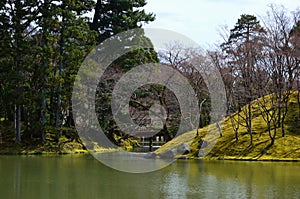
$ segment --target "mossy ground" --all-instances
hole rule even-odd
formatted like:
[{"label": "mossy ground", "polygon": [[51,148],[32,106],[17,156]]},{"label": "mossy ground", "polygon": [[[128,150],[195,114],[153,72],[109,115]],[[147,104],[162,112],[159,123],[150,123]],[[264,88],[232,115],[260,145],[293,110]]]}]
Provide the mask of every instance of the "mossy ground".
[{"label": "mossy ground", "polygon": [[212,145],[214,145],[212,149],[208,147],[202,149],[204,153],[209,152],[203,159],[218,159],[241,160],[257,160],[300,161],[300,123],[298,115],[298,105],[296,102],[296,92],[293,92],[289,103],[289,110],[285,122],[285,129],[286,135],[282,138],[282,133],[280,128],[277,129],[277,133],[274,145],[269,148],[271,141],[267,130],[267,126],[258,109],[253,108],[253,146],[249,148],[250,138],[246,128],[241,126],[239,130],[239,138],[237,142],[236,140],[229,116],[227,117],[221,122],[222,130],[222,137],[220,137],[219,132],[215,124],[212,124],[199,130],[200,134],[196,137],[196,131],[192,131],[179,136],[174,139],[157,150],[156,153],[162,153],[170,149],[175,148],[182,143],[186,143],[190,145],[191,151],[187,156],[190,158],[198,158],[199,144],[200,138],[207,141]]},{"label": "mossy ground", "polygon": [[55,139],[55,135],[53,129],[48,129],[46,133],[46,141],[41,140],[40,136],[32,137],[27,137],[24,135],[22,135],[22,140],[20,144],[15,144],[15,137],[12,132],[13,132],[11,125],[6,125],[5,128],[2,125],[2,133],[0,143],[0,154],[58,154],[81,153],[89,153],[84,147],[77,134],[71,129],[62,129],[62,133],[58,141]]},{"label": "mossy ground", "polygon": [[[33,137],[28,137],[23,132],[22,136],[22,140],[20,144],[15,144],[15,137],[12,132],[13,132],[13,128],[12,124],[6,124],[5,127],[0,125],[0,130],[1,134],[0,139],[0,154],[21,155],[27,155],[50,154],[61,154],[84,153],[89,153],[89,152],[84,145],[80,139],[74,128],[61,128],[61,134],[59,140],[56,140],[55,129],[52,127],[46,127],[46,141],[42,141],[40,135],[36,135]],[[118,138],[122,144],[120,148],[104,148],[93,142],[88,148],[94,153],[111,152],[121,150],[131,150],[137,143],[136,141],[128,139],[124,139]]]}]

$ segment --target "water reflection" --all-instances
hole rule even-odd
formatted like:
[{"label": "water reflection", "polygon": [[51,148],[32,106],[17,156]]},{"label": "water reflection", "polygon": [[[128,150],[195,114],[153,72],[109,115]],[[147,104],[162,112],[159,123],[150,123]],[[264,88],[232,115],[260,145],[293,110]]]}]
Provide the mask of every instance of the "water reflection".
[{"label": "water reflection", "polygon": [[[296,198],[300,194],[299,189],[300,175],[299,171],[300,167],[300,163],[272,163],[266,162],[262,163],[254,162],[215,162],[212,161],[208,162],[191,162],[187,164],[185,163],[177,162],[176,174],[170,173],[164,181],[164,193],[167,193],[167,198],[174,198],[178,196],[181,198],[197,198],[197,196],[203,198]],[[179,168],[181,168],[179,173]]]},{"label": "water reflection", "polygon": [[41,198],[45,199],[60,198],[70,198],[75,199],[80,198],[128,198],[132,199],[149,198],[165,198],[169,199],[178,198],[183,199],[190,198],[297,198],[300,194],[300,163],[238,162],[206,161],[178,161],[167,167],[159,171],[145,174],[130,174],[121,172],[108,168],[89,156],[0,156],[0,190],[1,198],[9,199],[14,198],[30,199]]}]

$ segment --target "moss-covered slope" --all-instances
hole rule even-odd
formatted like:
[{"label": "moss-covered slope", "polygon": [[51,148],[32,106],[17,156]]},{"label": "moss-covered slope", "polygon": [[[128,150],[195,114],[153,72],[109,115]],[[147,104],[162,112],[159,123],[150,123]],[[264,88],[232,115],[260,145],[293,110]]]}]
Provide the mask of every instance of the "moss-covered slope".
[{"label": "moss-covered slope", "polygon": [[162,153],[170,149],[174,148],[183,143],[190,144],[191,152],[185,156],[192,158],[198,158],[199,146],[199,140],[201,139],[206,141],[214,148],[210,149],[209,147],[201,149],[204,153],[209,152],[204,158],[209,159],[228,159],[251,160],[300,160],[300,123],[298,115],[299,108],[297,103],[296,92],[293,92],[290,99],[288,106],[289,107],[285,122],[285,128],[286,136],[282,137],[281,129],[277,128],[277,133],[274,145],[269,147],[271,140],[268,133],[267,125],[262,116],[261,113],[257,107],[259,103],[255,102],[253,104],[253,146],[249,148],[249,142],[250,138],[245,127],[244,128],[241,124],[238,133],[239,139],[236,141],[230,118],[226,117],[223,121],[220,122],[222,127],[222,137],[220,137],[218,129],[215,124],[199,129],[200,135],[196,137],[196,131],[186,133],[177,137],[157,150],[156,153]]}]

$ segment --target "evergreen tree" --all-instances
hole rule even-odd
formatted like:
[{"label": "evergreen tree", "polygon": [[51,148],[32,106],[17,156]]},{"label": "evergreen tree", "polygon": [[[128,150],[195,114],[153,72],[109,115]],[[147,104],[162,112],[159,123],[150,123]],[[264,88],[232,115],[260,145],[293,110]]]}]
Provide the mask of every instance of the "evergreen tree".
[{"label": "evergreen tree", "polygon": [[142,27],[142,23],[146,23],[154,21],[155,17],[152,13],[148,14],[141,8],[147,4],[145,0],[97,0],[93,20],[90,24],[91,29],[98,32],[98,37],[97,41],[99,43],[112,36],[121,32],[128,30]]},{"label": "evergreen tree", "polygon": [[[21,137],[32,141],[36,139],[44,141],[53,138],[58,142],[64,125],[73,131],[74,125],[71,102],[72,89],[74,80],[80,65],[84,58],[95,44],[103,41],[107,38],[123,31],[141,27],[143,23],[155,20],[153,14],[147,14],[140,8],[146,5],[146,1],[97,1],[97,5],[93,0],[80,1],[76,0],[58,1],[46,0],[42,1],[38,0],[34,1],[29,0],[13,1],[4,0],[0,2],[0,42],[1,47],[0,58],[1,71],[0,88],[0,116],[13,126],[15,121],[14,130],[17,144],[21,142]],[[155,51],[150,49],[138,49],[123,56],[117,60],[112,65],[124,72],[139,64],[158,61]],[[92,22],[84,15],[90,12],[95,6],[95,16]],[[151,41],[142,34],[135,39],[151,45]]]},{"label": "evergreen tree", "polygon": [[21,142],[21,128],[22,130],[22,137],[30,139],[34,137],[38,137],[45,141],[47,129],[53,131],[52,127],[57,127],[56,139],[58,140],[61,124],[68,122],[63,122],[63,119],[71,121],[70,117],[72,117],[71,100],[73,81],[81,62],[94,44],[96,33],[89,29],[88,20],[83,15],[91,11],[94,5],[92,0],[79,1],[75,0],[61,1],[50,1],[52,0],[38,1],[25,0],[19,1],[7,1],[5,0],[0,2],[0,37],[0,43],[1,47],[0,58],[1,71],[0,88],[1,92],[0,96],[1,104],[0,118],[4,117],[9,122],[15,122],[14,129],[17,144]]},{"label": "evergreen tree", "polygon": [[28,57],[30,57],[31,49],[27,39],[31,29],[32,24],[36,18],[35,14],[37,9],[36,2],[23,0],[24,1],[1,1],[0,15],[1,19],[1,35],[4,35],[1,39],[1,47],[3,47],[3,54],[1,55],[2,67],[8,69],[3,73],[6,74],[3,81],[5,82],[4,87],[5,92],[8,96],[3,98],[4,103],[8,108],[7,113],[9,114],[13,112],[14,118],[14,131],[16,139],[16,143],[21,143],[21,131],[22,111],[25,105],[24,100],[25,93],[24,92],[26,76],[27,75],[26,71],[29,66]]},{"label": "evergreen tree", "polygon": [[[42,124],[44,127],[47,119],[48,125],[55,127],[56,135],[56,140],[58,141],[61,132],[60,127],[64,123],[70,127],[73,124],[72,119],[71,96],[74,79],[81,62],[90,49],[94,44],[95,36],[94,32],[89,29],[87,20],[83,15],[91,10],[93,6],[93,1],[79,1],[72,0],[68,1],[62,1],[58,4],[45,1],[41,11],[43,17],[41,18],[40,23],[41,28],[40,33],[43,39],[43,52],[44,54],[42,62],[44,70],[42,103],[43,115]],[[49,117],[46,119],[46,112],[48,112]]]},{"label": "evergreen tree", "polygon": [[230,35],[227,42],[223,43],[221,47],[226,54],[226,58],[228,63],[231,67],[236,77],[233,86],[235,90],[235,96],[233,101],[237,101],[238,105],[233,105],[234,107],[238,107],[239,111],[241,106],[247,105],[247,109],[243,109],[246,113],[241,114],[246,125],[247,130],[250,137],[250,142],[249,146],[252,147],[252,107],[251,102],[257,94],[258,85],[257,87],[256,83],[257,59],[259,55],[258,51],[262,48],[262,35],[264,31],[256,17],[252,15],[243,14],[238,20],[233,29],[230,30]]},{"label": "evergreen tree", "polygon": [[[141,8],[146,5],[146,0],[98,0],[95,7],[95,11],[93,20],[90,24],[90,28],[98,32],[97,42],[98,44],[111,37],[119,33],[133,29],[141,28],[144,23],[152,22],[155,18],[152,13],[148,14]],[[97,92],[97,106],[100,125],[105,129],[110,140],[116,143],[115,135],[122,135],[115,123],[111,112],[110,105],[111,94],[115,84],[122,75],[124,73],[134,67],[142,64],[158,62],[158,58],[156,53],[153,48],[149,48],[145,49],[139,48],[120,57],[111,64],[101,79]],[[137,35],[135,30],[132,35],[128,36],[128,41],[133,38],[138,40],[142,46],[148,46],[152,47],[151,41],[145,36],[143,30],[139,30],[141,34]],[[123,48],[126,41],[119,41]]]}]

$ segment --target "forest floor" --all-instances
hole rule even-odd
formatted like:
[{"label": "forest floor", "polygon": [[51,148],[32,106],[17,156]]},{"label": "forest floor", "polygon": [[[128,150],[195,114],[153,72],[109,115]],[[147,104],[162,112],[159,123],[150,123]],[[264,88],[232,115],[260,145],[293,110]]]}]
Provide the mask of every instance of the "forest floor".
[{"label": "forest floor", "polygon": [[43,142],[39,139],[22,140],[21,144],[16,144],[14,141],[14,136],[12,135],[4,135],[2,139],[2,144],[0,141],[0,154],[3,155],[29,155],[52,154],[60,154],[83,153],[88,153],[88,152],[83,145],[80,140],[76,139],[71,139],[64,135],[60,137],[59,141],[57,142],[48,138]]},{"label": "forest floor", "polygon": [[[4,125],[7,127],[0,126],[0,155],[43,155],[66,154],[88,154],[89,152],[85,146],[76,132],[75,128],[61,128],[61,134],[58,140],[56,138],[55,131],[52,127],[48,127],[45,134],[46,140],[43,142],[40,135],[31,135],[30,137],[26,136],[27,134],[23,130],[21,143],[17,144],[15,141],[15,135],[11,132],[13,132],[13,128],[11,124],[9,125]],[[97,144],[94,144],[93,151],[97,153],[106,152],[112,152],[120,149],[99,147]],[[127,146],[131,143],[126,143],[126,147],[131,147]]]}]

